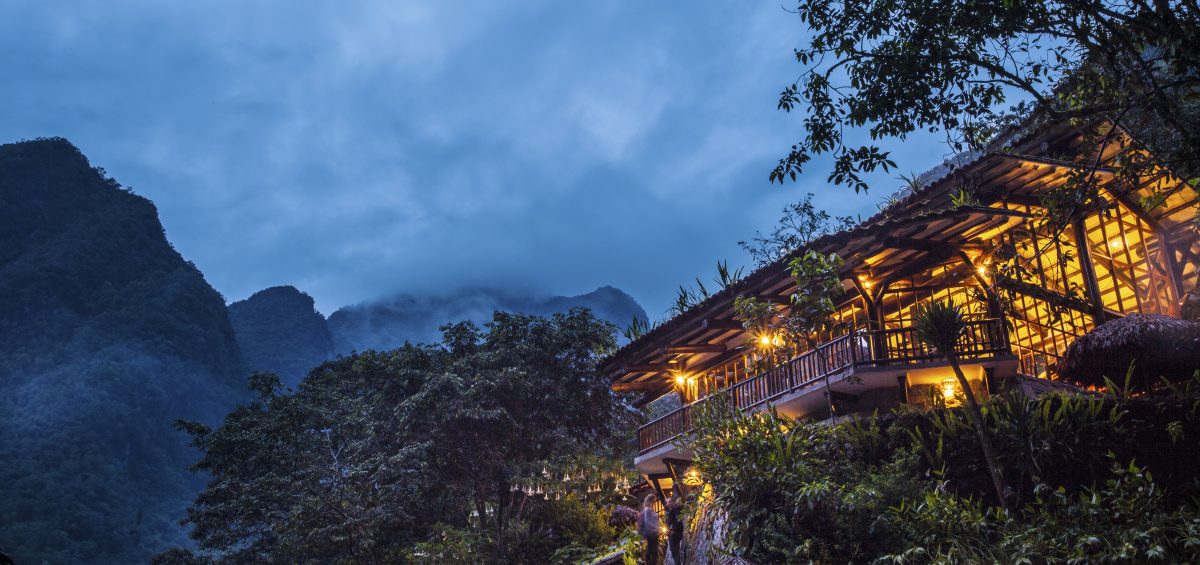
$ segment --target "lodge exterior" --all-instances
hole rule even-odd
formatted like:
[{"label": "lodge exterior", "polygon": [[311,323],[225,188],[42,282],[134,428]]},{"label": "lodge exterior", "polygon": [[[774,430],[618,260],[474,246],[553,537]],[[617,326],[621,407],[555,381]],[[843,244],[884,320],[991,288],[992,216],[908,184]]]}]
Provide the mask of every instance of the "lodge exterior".
[{"label": "lodge exterior", "polygon": [[[677,392],[684,405],[638,429],[639,454],[634,464],[661,497],[684,477],[692,454],[675,440],[691,430],[691,413],[712,394],[724,390],[741,411],[761,410],[769,404],[788,416],[820,419],[890,408],[902,403],[927,405],[955,386],[948,365],[916,339],[911,323],[914,305],[950,298],[965,308],[970,321],[959,351],[972,389],[982,396],[1008,385],[1034,389],[1052,387],[1056,362],[1074,339],[1103,322],[1132,313],[1179,315],[1182,298],[1197,285],[1200,244],[1195,227],[1197,192],[1163,166],[1131,183],[1113,168],[1118,142],[1093,151],[1079,129],[1065,123],[1041,122],[1011,130],[984,150],[960,156],[920,177],[919,188],[852,229],[821,237],[793,254],[764,267],[619,349],[601,365],[612,379],[614,391],[640,391],[640,405]],[[835,315],[848,331],[767,370],[760,371],[758,340],[735,315],[734,298],[749,295],[784,305],[797,289],[786,265],[790,258],[809,249],[839,255],[845,262],[841,272],[844,294]],[[1044,194],[1078,174],[1090,175],[1109,204],[1053,237],[1032,226]],[[994,272],[993,261],[1002,248],[1019,254],[1028,271],[1010,279]],[[1011,300],[1006,320],[994,300],[978,300],[1000,287]],[[969,206],[952,199],[965,186],[976,196]],[[1156,206],[1142,206],[1157,194]]]}]

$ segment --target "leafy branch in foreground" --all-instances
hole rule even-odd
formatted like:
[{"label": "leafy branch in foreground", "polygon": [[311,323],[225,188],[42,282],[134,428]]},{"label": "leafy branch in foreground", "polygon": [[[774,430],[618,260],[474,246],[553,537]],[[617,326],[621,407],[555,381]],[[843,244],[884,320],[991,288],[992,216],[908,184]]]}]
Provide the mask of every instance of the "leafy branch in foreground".
[{"label": "leafy branch in foreground", "polygon": [[[861,3],[799,0],[795,13],[811,31],[807,45],[794,51],[803,73],[779,95],[778,109],[803,112],[803,135],[769,175],[772,183],[796,178],[815,155],[828,154],[835,159],[829,181],[866,191],[865,173],[895,167],[888,153],[873,143],[885,137],[902,139],[919,130],[945,133],[952,152],[981,148],[998,133],[1034,110],[1051,119],[1070,119],[1085,124],[1108,119],[1155,149],[1167,166],[1189,178],[1195,175],[1200,154],[1200,43],[1200,6],[1193,2],[1162,1],[1082,2],[1063,0],[948,2],[931,3],[918,0]],[[856,141],[860,132],[872,141],[861,145]]]}]

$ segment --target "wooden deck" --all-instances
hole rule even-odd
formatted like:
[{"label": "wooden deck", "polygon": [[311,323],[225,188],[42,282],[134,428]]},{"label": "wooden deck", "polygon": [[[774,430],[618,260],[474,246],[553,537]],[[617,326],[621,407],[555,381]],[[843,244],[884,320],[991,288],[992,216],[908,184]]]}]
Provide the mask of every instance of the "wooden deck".
[{"label": "wooden deck", "polygon": [[[790,393],[801,391],[830,376],[858,367],[877,367],[905,364],[925,363],[937,360],[941,357],[919,341],[912,327],[903,327],[874,332],[860,331],[837,338],[771,369],[721,390],[718,394],[727,393],[738,410],[750,411]],[[959,357],[964,360],[982,360],[1009,353],[1008,334],[1002,318],[970,321],[959,343]],[[643,454],[670,442],[693,430],[692,413],[708,399],[702,398],[640,427],[638,431],[639,453]]]}]

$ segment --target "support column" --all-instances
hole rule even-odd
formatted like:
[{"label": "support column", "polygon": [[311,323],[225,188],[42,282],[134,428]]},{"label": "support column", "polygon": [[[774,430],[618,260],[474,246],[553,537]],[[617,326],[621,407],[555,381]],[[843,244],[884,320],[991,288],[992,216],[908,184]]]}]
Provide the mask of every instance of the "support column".
[{"label": "support column", "polygon": [[1090,251],[1090,243],[1087,237],[1083,220],[1078,220],[1073,224],[1077,250],[1079,255],[1080,268],[1085,280],[1085,288],[1088,295],[1088,300],[1092,307],[1096,325],[1103,323],[1105,316],[1101,295]]}]

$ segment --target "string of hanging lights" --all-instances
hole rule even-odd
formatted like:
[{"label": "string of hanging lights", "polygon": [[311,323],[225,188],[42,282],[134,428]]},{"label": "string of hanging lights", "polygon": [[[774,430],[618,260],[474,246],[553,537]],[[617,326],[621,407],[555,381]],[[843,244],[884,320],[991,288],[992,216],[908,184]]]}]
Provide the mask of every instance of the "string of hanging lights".
[{"label": "string of hanging lights", "polygon": [[564,466],[559,470],[552,470],[550,464],[543,464],[541,472],[513,483],[510,487],[510,492],[519,493],[527,497],[548,500],[560,500],[565,496],[573,493],[577,495],[596,495],[610,491],[616,495],[626,492],[635,484],[630,479],[630,471],[615,465],[605,468],[601,461],[575,461]]}]

